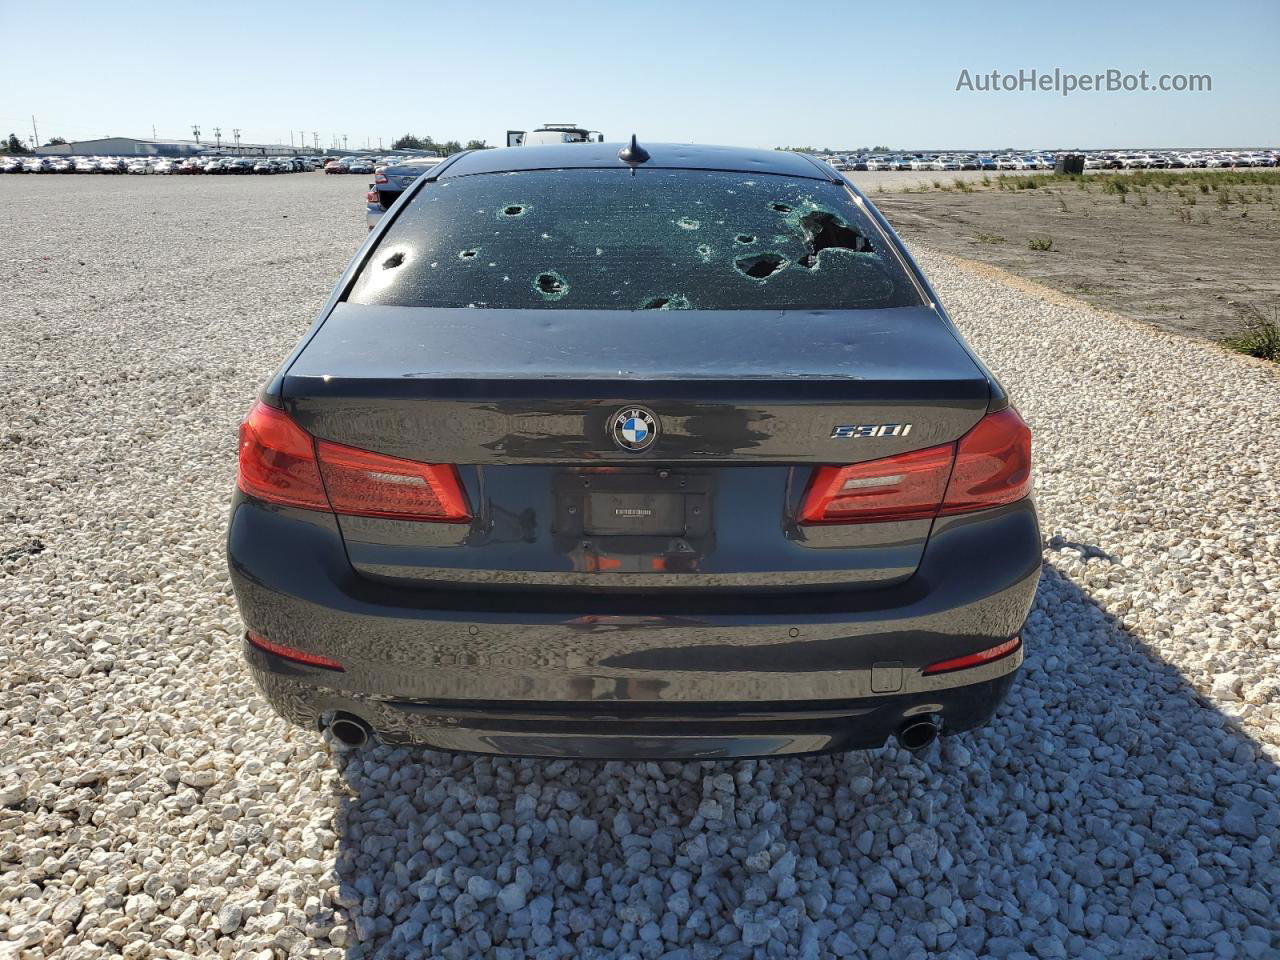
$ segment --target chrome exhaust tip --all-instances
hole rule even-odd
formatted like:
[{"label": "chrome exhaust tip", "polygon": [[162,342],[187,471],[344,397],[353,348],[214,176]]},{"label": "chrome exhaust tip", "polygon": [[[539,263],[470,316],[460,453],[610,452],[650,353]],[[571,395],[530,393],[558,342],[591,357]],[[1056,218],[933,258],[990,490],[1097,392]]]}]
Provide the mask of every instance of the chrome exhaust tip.
[{"label": "chrome exhaust tip", "polygon": [[899,743],[903,748],[917,754],[928,748],[938,737],[941,725],[940,718],[935,714],[929,714],[907,720],[899,729],[896,736]]},{"label": "chrome exhaust tip", "polygon": [[344,745],[351,748],[358,748],[364,746],[368,741],[371,735],[371,730],[367,723],[355,715],[344,713],[336,713],[329,724],[329,728],[334,738]]}]

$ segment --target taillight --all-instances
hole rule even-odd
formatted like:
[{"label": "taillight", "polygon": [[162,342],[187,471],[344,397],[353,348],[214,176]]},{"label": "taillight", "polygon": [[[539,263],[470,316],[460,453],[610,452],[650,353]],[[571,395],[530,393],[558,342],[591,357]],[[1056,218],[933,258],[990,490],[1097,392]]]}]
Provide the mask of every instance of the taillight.
[{"label": "taillight", "polygon": [[238,487],[245,493],[263,501],[341,514],[434,522],[461,523],[471,519],[456,467],[411,461],[325,441],[317,441],[284,412],[257,401],[240,426]]},{"label": "taillight", "polygon": [[815,469],[799,511],[800,522],[808,524],[880,522],[927,518],[975,511],[1018,501],[1029,494],[1031,487],[1031,438],[1029,429],[1014,409],[1010,408],[986,416],[958,442],[849,466],[825,466]]},{"label": "taillight", "polygon": [[375,175],[375,184],[384,184],[389,182],[388,178],[382,173],[380,172]]},{"label": "taillight", "polygon": [[314,439],[283,412],[258,401],[254,404],[240,426],[238,487],[245,493],[265,501],[312,509],[329,510],[314,452]]},{"label": "taillight", "polygon": [[970,668],[990,663],[1003,658],[1015,652],[1021,645],[1020,636],[1015,636],[1009,640],[997,645],[972,654],[937,662],[924,668],[923,675],[932,675]]},{"label": "taillight", "polygon": [[955,464],[941,511],[943,515],[969,512],[1015,502],[1031,492],[1031,431],[1016,411],[1010,407],[1002,411],[987,415],[958,442]]},{"label": "taillight", "polygon": [[367,193],[366,198],[368,204],[377,205],[381,203],[380,197],[377,191],[371,188]]},{"label": "taillight", "polygon": [[330,503],[336,513],[396,519],[460,523],[470,519],[456,469],[451,465],[438,465],[400,459],[322,440],[317,442],[319,464]]},{"label": "taillight", "polygon": [[935,516],[945,491],[953,460],[953,444],[947,444],[892,457],[844,467],[822,466],[815,471],[800,512],[802,523],[852,523],[915,519]]}]

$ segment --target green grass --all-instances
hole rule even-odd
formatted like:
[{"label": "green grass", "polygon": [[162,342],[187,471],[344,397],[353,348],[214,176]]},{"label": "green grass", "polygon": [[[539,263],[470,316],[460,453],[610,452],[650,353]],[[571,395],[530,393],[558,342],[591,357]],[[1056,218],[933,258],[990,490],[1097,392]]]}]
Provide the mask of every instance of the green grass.
[{"label": "green grass", "polygon": [[1211,170],[1135,171],[1081,175],[1061,175],[1042,173],[1008,175],[984,180],[984,185],[1012,191],[1035,190],[1043,187],[1064,186],[1074,183],[1078,190],[1091,191],[1096,185],[1104,193],[1119,194],[1123,203],[1125,194],[1147,188],[1157,192],[1163,189],[1184,190],[1198,190],[1204,194],[1234,187],[1251,188],[1255,200],[1260,201],[1276,187],[1280,187],[1280,169],[1250,170]]},{"label": "green grass", "polygon": [[1006,242],[1006,237],[999,235],[980,233],[975,238],[975,242],[989,245],[1002,244]]},{"label": "green grass", "polygon": [[1051,251],[1053,247],[1053,239],[1050,237],[1033,237],[1028,239],[1028,245],[1031,250],[1045,252]]},{"label": "green grass", "polygon": [[1251,356],[1280,363],[1280,323],[1275,318],[1278,312],[1273,310],[1273,318],[1260,317],[1248,322],[1244,331],[1240,336],[1227,338],[1222,341],[1229,349]]},{"label": "green grass", "polygon": [[[1133,171],[1061,175],[1049,173],[1014,174],[991,177],[985,174],[980,182],[956,179],[953,186],[934,179],[931,188],[942,191],[959,190],[966,192],[975,189],[977,184],[1002,190],[1017,191],[1066,186],[1074,183],[1079,190],[1090,191],[1097,185],[1104,193],[1117,194],[1124,203],[1126,194],[1147,188],[1157,192],[1163,189],[1196,190],[1205,194],[1233,187],[1245,187],[1253,191],[1252,199],[1258,202],[1271,199],[1269,195],[1273,188],[1280,187],[1280,168],[1239,170],[1137,170]],[[921,185],[920,190],[928,191],[929,187]]]}]

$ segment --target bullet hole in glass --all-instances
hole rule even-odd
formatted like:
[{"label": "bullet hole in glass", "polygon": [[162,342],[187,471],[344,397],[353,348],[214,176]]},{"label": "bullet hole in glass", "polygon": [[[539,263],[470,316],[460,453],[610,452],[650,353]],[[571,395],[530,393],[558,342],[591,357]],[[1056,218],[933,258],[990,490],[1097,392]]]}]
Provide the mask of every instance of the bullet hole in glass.
[{"label": "bullet hole in glass", "polygon": [[479,250],[477,249],[464,249],[459,254],[459,258],[465,260],[470,260],[474,258],[478,255]]},{"label": "bullet hole in glass", "polygon": [[681,228],[687,230],[698,230],[700,226],[700,221],[687,217],[682,217],[676,224]]},{"label": "bullet hole in glass", "polygon": [[826,211],[817,211],[806,214],[798,220],[815,265],[818,255],[825,249],[845,249],[857,252],[872,252],[872,245],[868,239],[838,216]]},{"label": "bullet hole in glass", "polygon": [[405,256],[403,252],[395,252],[386,258],[382,263],[382,269],[392,269],[401,266],[405,260]]},{"label": "bullet hole in glass", "polygon": [[528,207],[523,204],[512,204],[504,207],[500,211],[502,216],[508,218],[517,218],[525,215],[528,211]]},{"label": "bullet hole in glass", "polygon": [[649,310],[673,310],[690,309],[690,301],[684,295],[677,294],[669,296],[661,296],[653,297],[643,302],[642,309]]},{"label": "bullet hole in glass", "polygon": [[695,249],[701,259],[705,262],[709,261],[713,251],[711,246],[707,244],[701,244]]},{"label": "bullet hole in glass", "polygon": [[776,253],[763,253],[756,255],[738,258],[735,262],[735,268],[744,275],[757,280],[765,280],[784,268],[787,263],[786,258]]},{"label": "bullet hole in glass", "polygon": [[538,274],[534,281],[534,287],[537,292],[546,299],[557,300],[565,296],[569,290],[569,286],[563,277],[552,270]]},{"label": "bullet hole in glass", "polygon": [[737,243],[746,245],[754,243],[756,241],[756,237],[754,234],[744,233],[736,235],[735,239]]},{"label": "bullet hole in glass", "polygon": [[793,208],[789,205],[779,202],[775,202],[771,204],[771,209],[779,213],[790,213]]}]

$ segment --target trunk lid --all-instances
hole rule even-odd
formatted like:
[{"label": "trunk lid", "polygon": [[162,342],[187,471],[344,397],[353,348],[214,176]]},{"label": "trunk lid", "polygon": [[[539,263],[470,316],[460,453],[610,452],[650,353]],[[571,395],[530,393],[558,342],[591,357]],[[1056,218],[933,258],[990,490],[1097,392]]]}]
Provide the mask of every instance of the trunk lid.
[{"label": "trunk lid", "polygon": [[[319,438],[408,459],[458,465],[474,520],[466,526],[343,516],[340,523],[352,563],[363,575],[412,584],[579,590],[810,590],[882,585],[904,580],[915,570],[931,525],[930,520],[810,527],[795,523],[794,511],[815,466],[877,459],[958,439],[984,415],[991,395],[986,377],[944,319],[927,307],[839,311],[667,311],[446,309],[340,303],[291,365],[282,381],[282,400],[295,421]],[[623,448],[615,438],[619,414],[639,407],[655,416],[657,439],[638,453]]]}]

